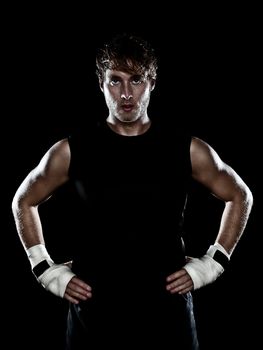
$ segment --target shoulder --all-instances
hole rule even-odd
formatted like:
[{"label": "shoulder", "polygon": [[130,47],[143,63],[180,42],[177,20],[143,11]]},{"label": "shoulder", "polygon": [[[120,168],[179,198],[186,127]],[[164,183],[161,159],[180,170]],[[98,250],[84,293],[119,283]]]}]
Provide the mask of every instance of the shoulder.
[{"label": "shoulder", "polygon": [[191,136],[191,143],[190,150],[191,158],[192,162],[199,164],[201,164],[204,162],[211,161],[219,165],[221,164],[221,160],[214,148],[209,144],[205,141],[197,137],[193,136],[192,138]]},{"label": "shoulder", "polygon": [[49,159],[57,159],[66,160],[69,158],[70,154],[69,141],[67,137],[56,142],[50,147],[45,156]]},{"label": "shoulder", "polygon": [[152,124],[156,134],[157,134],[165,140],[169,142],[178,143],[176,144],[182,143],[186,144],[190,146],[191,139],[192,137],[191,133],[187,128],[182,126],[174,121],[160,120],[156,120],[154,119]]},{"label": "shoulder", "polygon": [[85,148],[90,145],[91,145],[105,132],[105,128],[104,123],[92,120],[94,121],[91,122],[86,126],[81,125],[77,128],[74,129],[67,138],[70,149],[71,150],[75,151],[77,148],[79,152],[79,150]]},{"label": "shoulder", "polygon": [[192,137],[191,142],[190,153],[192,169],[192,174],[195,179],[201,182],[205,182],[212,178],[214,178],[224,171],[226,169],[226,165],[221,159],[218,154],[212,146],[203,140],[197,137]]},{"label": "shoulder", "polygon": [[41,160],[38,166],[38,170],[39,168],[44,174],[49,175],[47,174],[62,173],[66,173],[68,169],[70,161],[70,150],[68,141],[67,137],[56,142],[50,147]]}]

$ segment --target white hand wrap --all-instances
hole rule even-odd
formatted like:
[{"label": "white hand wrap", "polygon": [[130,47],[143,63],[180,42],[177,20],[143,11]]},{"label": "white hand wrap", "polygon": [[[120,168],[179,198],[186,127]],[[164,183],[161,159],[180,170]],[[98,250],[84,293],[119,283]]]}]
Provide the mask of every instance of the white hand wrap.
[{"label": "white hand wrap", "polygon": [[32,269],[41,262],[41,261],[46,260],[50,266],[54,263],[47,251],[45,245],[43,244],[38,244],[36,245],[35,245],[26,250],[27,255],[30,262],[31,266]]},{"label": "white hand wrap", "polygon": [[[47,290],[56,295],[63,298],[64,296],[67,285],[69,282],[75,275],[71,270],[69,266],[65,264],[55,264],[47,252],[46,247],[42,244],[38,244],[26,250],[32,269],[37,279]],[[42,262],[44,267],[44,271],[40,274],[35,274],[34,270],[38,269]]]},{"label": "white hand wrap", "polygon": [[204,256],[200,258],[193,258],[188,262],[186,264],[183,268],[187,271],[191,278],[193,282],[194,286],[194,290],[198,289],[216,280],[224,271],[224,267],[218,262],[213,258],[216,252],[219,251],[224,254],[228,261],[231,255],[226,252],[226,250],[218,243],[213,244],[215,245],[211,245]]},{"label": "white hand wrap", "polygon": [[54,294],[63,298],[64,296],[67,285],[69,282],[75,275],[67,265],[61,264],[53,264],[51,267],[46,270],[43,274],[38,277],[38,281],[49,291]]}]

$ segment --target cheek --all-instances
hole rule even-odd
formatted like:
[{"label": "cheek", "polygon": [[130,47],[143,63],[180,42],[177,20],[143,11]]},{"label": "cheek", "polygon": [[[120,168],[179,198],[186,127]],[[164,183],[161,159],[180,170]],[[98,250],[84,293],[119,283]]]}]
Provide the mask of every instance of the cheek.
[{"label": "cheek", "polygon": [[104,95],[106,95],[108,100],[113,101],[119,100],[118,99],[119,94],[118,91],[116,89],[112,90],[108,89],[106,94]]},{"label": "cheek", "polygon": [[113,100],[114,99],[113,94],[109,89],[105,89],[104,91],[104,95],[107,102],[109,102]]},{"label": "cheek", "polygon": [[140,100],[143,102],[145,102],[149,100],[150,98],[150,90],[148,89],[144,90],[140,95]]},{"label": "cheek", "polygon": [[118,100],[116,96],[115,97],[113,93],[108,92],[104,94],[106,103],[108,107],[108,108],[112,109],[116,108],[118,104]]}]

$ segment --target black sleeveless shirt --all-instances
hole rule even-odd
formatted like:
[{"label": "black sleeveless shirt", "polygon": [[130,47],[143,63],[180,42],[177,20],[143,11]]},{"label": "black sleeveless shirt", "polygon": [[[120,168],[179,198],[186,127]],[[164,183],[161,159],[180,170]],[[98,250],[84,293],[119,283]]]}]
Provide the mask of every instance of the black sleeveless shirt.
[{"label": "black sleeveless shirt", "polygon": [[144,291],[144,286],[151,284],[157,292],[164,289],[166,275],[174,272],[185,263],[184,251],[181,238],[183,217],[191,171],[190,152],[191,137],[181,131],[172,130],[153,122],[151,126],[144,134],[136,136],[124,136],[117,134],[110,129],[106,123],[94,126],[87,134],[72,135],[69,139],[71,158],[69,174],[77,189],[82,207],[80,220],[74,236],[76,240],[73,269],[78,275],[99,290],[109,283],[116,286],[122,284],[122,291],[134,282],[141,286],[140,292]]}]

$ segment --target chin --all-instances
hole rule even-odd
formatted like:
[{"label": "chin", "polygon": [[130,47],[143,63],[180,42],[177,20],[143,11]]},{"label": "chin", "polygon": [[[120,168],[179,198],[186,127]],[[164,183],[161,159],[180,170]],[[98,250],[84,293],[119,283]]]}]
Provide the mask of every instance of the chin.
[{"label": "chin", "polygon": [[118,118],[121,122],[126,123],[132,123],[136,121],[137,119],[133,117],[129,116],[131,117],[127,116],[127,117],[124,116],[120,116],[122,117]]},{"label": "chin", "polygon": [[124,123],[132,123],[136,121],[136,119],[125,119],[125,118],[121,121]]}]

